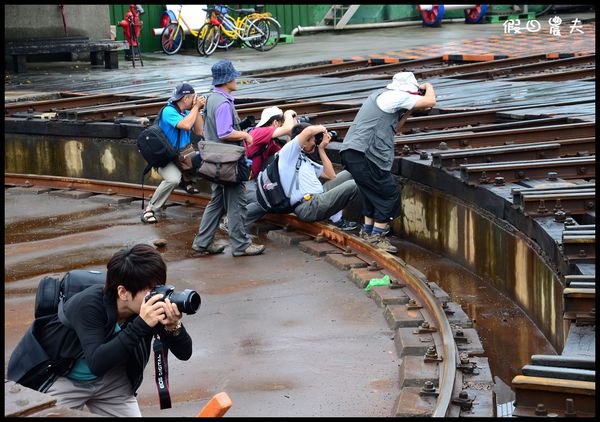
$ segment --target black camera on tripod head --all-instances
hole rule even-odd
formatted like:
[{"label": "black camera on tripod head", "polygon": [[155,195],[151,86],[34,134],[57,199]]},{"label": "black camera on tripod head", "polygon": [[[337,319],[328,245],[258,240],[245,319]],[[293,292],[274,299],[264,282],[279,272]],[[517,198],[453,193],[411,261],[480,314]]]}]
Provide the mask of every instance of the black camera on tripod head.
[{"label": "black camera on tripod head", "polygon": [[188,314],[195,314],[199,307],[200,307],[201,301],[200,295],[195,291],[190,289],[186,289],[181,292],[176,292],[173,285],[166,284],[157,286],[149,293],[145,299],[147,301],[156,294],[162,294],[164,295],[161,301],[167,299],[176,304],[180,312]]}]

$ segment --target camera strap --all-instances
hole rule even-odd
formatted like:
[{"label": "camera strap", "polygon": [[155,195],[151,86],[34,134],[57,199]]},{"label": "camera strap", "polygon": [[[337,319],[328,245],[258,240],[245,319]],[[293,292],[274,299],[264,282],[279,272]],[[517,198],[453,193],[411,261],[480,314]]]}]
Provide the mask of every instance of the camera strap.
[{"label": "camera strap", "polygon": [[172,407],[170,397],[168,377],[168,349],[164,347],[158,335],[154,335],[153,347],[155,362],[155,378],[159,399],[160,409],[167,409]]}]

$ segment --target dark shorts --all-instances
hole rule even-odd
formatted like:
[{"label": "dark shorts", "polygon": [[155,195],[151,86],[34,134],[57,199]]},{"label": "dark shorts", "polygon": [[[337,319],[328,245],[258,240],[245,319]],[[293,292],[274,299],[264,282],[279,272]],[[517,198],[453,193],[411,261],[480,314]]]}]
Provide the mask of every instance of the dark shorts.
[{"label": "dark shorts", "polygon": [[382,170],[376,165],[365,157],[364,153],[354,150],[346,150],[341,153],[341,160],[346,169],[351,173],[362,195],[363,207],[363,215],[367,217],[372,218],[378,223],[388,223],[401,214],[400,201],[400,190],[396,181],[393,177],[390,171],[386,171]]}]

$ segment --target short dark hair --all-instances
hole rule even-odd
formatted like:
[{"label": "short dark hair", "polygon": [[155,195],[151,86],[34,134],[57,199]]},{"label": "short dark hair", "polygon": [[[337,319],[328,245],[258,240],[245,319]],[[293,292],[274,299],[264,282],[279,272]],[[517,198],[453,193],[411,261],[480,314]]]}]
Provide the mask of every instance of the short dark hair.
[{"label": "short dark hair", "polygon": [[118,285],[122,285],[134,296],[140,291],[148,288],[152,289],[158,285],[163,285],[166,281],[166,265],[160,253],[157,252],[154,247],[147,244],[136,244],[134,246],[122,249],[117,252],[112,256],[107,265],[107,270],[106,283],[104,289],[105,293],[116,297]]},{"label": "short dark hair", "polygon": [[293,139],[298,135],[305,129],[310,126],[310,124],[305,122],[301,122],[303,123],[299,123],[294,126],[293,127],[291,131],[291,139]]},{"label": "short dark hair", "polygon": [[283,114],[280,114],[273,116],[262,125],[261,127],[267,127],[271,125],[275,120],[279,121],[280,123],[284,121],[284,119]]}]

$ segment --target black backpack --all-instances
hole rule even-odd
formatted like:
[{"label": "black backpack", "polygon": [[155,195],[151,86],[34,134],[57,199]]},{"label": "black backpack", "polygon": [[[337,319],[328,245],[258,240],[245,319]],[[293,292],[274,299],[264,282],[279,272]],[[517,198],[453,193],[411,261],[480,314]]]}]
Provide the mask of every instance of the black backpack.
[{"label": "black backpack", "polygon": [[[35,318],[11,354],[7,368],[7,379],[11,380],[32,389],[44,392],[52,385],[57,376],[61,375],[66,376],[72,368],[77,358],[81,357],[79,352],[75,355],[71,355],[72,349],[62,349],[67,344],[71,344],[70,340],[73,335],[70,330],[60,329],[61,325],[70,326],[63,313],[62,304],[76,294],[93,285],[105,283],[106,274],[104,272],[83,270],[74,270],[65,274],[62,278],[47,276],[40,280],[35,299]],[[54,338],[54,343],[61,346],[61,352],[53,351],[48,351],[41,345],[39,337]],[[57,314],[59,322],[55,320]]]},{"label": "black backpack", "polygon": [[[257,175],[257,198],[260,205],[265,211],[277,213],[288,213],[292,212],[298,203],[290,204],[289,192],[287,195],[282,186],[278,169],[279,154],[275,154],[274,159]],[[295,180],[297,180],[299,169],[302,162],[301,155],[296,163],[295,174],[290,187],[290,192]]]},{"label": "black backpack", "polygon": [[51,276],[47,276],[41,279],[36,292],[34,314],[35,318],[58,313],[59,307],[59,303],[67,300],[75,294],[95,284],[105,284],[106,273],[104,272],[89,270],[73,270],[68,272],[61,278]]},{"label": "black backpack", "polygon": [[173,161],[177,156],[177,151],[171,144],[167,137],[159,125],[163,110],[167,105],[161,109],[153,124],[148,127],[141,132],[137,139],[137,145],[138,149],[148,164],[143,174],[145,174],[153,167],[163,167]]},{"label": "black backpack", "polygon": [[[148,164],[143,171],[141,180],[142,188],[142,210],[144,207],[144,202],[143,187],[146,174],[153,168],[163,167],[174,161],[178,156],[178,151],[174,148],[164,132],[159,125],[163,110],[169,106],[176,107],[171,103],[161,109],[154,121],[152,125],[143,130],[137,138],[137,145],[138,149]],[[178,129],[178,145],[181,131]]]}]

